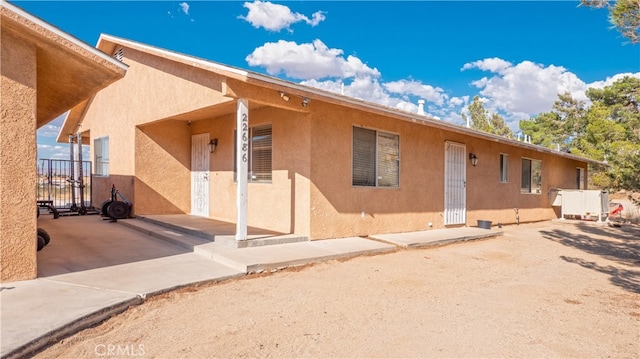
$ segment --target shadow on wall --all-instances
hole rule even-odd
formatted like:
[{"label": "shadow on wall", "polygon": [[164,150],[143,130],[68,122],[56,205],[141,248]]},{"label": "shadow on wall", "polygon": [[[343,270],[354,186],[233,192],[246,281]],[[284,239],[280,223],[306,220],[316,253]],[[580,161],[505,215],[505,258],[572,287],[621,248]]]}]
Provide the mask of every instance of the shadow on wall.
[{"label": "shadow on wall", "polygon": [[628,291],[635,293],[640,293],[640,271],[627,268],[630,267],[638,267],[640,263],[640,243],[638,239],[640,235],[640,227],[596,227],[589,225],[581,225],[577,226],[582,233],[577,234],[561,230],[541,231],[544,238],[563,244],[617,263],[622,266],[602,265],[579,258],[561,256],[562,259],[570,263],[574,263],[586,268],[592,269],[609,275],[612,283]]},{"label": "shadow on wall", "polygon": [[[137,204],[134,202],[134,214],[183,214],[187,213],[186,210],[182,209],[141,180],[135,177],[136,198],[139,200]],[[184,199],[182,205],[183,207],[189,204],[190,197],[186,196]]]},{"label": "shadow on wall", "polygon": [[[133,199],[133,176],[111,175],[109,176],[94,176],[92,180],[92,205],[97,208],[100,208],[105,201],[110,200],[111,194],[111,189],[114,184],[116,188],[130,203]],[[122,197],[117,199],[122,201]]]}]

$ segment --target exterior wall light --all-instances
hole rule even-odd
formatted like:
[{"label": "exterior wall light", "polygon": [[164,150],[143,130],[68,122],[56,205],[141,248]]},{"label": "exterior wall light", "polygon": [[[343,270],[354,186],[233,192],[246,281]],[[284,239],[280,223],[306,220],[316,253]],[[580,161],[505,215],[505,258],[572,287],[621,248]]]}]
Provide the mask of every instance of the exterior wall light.
[{"label": "exterior wall light", "polygon": [[308,103],[310,103],[311,100],[309,98],[303,97],[302,100],[302,105],[303,107],[307,107]]},{"label": "exterior wall light", "polygon": [[478,158],[475,154],[471,153],[469,153],[469,158],[471,162],[472,166],[476,166],[478,162]]},{"label": "exterior wall light", "polygon": [[290,98],[286,93],[282,92],[280,92],[280,95],[283,100],[288,102],[290,99]]},{"label": "exterior wall light", "polygon": [[210,153],[214,153],[216,147],[218,143],[218,139],[216,138],[215,138],[211,140],[210,141],[208,144]]}]

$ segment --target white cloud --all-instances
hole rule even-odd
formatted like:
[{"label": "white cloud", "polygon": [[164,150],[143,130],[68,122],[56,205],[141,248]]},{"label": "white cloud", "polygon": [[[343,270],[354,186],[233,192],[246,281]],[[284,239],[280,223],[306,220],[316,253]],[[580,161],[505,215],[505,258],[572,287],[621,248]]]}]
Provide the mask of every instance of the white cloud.
[{"label": "white cloud", "polygon": [[180,9],[185,15],[189,15],[189,9],[190,7],[188,3],[187,2],[183,2],[179,4],[180,8]]},{"label": "white cloud", "polygon": [[438,87],[434,87],[430,85],[423,84],[419,81],[411,80],[401,80],[399,81],[389,82],[384,84],[384,88],[389,92],[404,95],[414,95],[421,98],[439,105],[443,105],[448,96],[445,94],[443,89]]},{"label": "white cloud", "polygon": [[[345,56],[342,49],[330,48],[318,39],[310,43],[299,44],[295,42],[281,40],[275,43],[267,43],[255,49],[246,59],[250,66],[263,66],[270,75],[283,74],[287,77],[302,80],[302,84],[337,93],[401,110],[416,113],[418,109],[417,102],[421,99],[426,100],[425,112],[428,116],[463,125],[461,114],[468,112],[466,108],[474,94],[451,96],[445,89],[412,79],[403,79],[385,82],[377,68],[371,67],[355,56]],[[615,75],[604,80],[587,84],[575,74],[560,66],[539,64],[531,61],[523,61],[517,64],[498,58],[489,58],[464,64],[460,70],[480,70],[492,73],[470,83],[476,87],[486,109],[500,114],[512,130],[517,131],[520,120],[530,118],[542,112],[549,112],[559,93],[569,92],[575,99],[586,101],[585,91],[590,87],[601,88],[626,75],[640,77],[640,73]]]},{"label": "white cloud", "polygon": [[43,137],[57,137],[58,134],[60,130],[60,126],[58,126],[54,124],[48,124],[44,126],[43,126],[37,130],[37,135]]},{"label": "white cloud", "polygon": [[490,77],[485,77],[471,83],[481,90],[479,94],[487,98],[487,108],[504,111],[509,116],[517,118],[549,111],[560,93],[569,92],[575,99],[586,100],[584,92],[587,88],[586,84],[573,73],[560,66],[538,64],[530,61],[524,61],[516,65],[498,58],[491,58],[463,65],[463,70],[476,68],[495,73]]},{"label": "white cloud", "polygon": [[451,97],[449,101],[449,107],[456,107],[465,106],[468,104],[469,100],[469,96],[463,96],[461,97]]},{"label": "white cloud", "polygon": [[597,81],[587,84],[587,88],[592,88],[601,89],[605,87],[606,86],[612,85],[615,81],[622,79],[624,77],[628,76],[633,77],[640,78],[640,72],[636,72],[638,73],[622,73],[609,77],[602,81]]},{"label": "white cloud", "polygon": [[366,76],[380,77],[380,73],[377,69],[369,67],[356,57],[349,55],[345,60],[342,49],[329,49],[321,40],[315,40],[311,43],[296,44],[296,42],[280,40],[275,43],[267,43],[257,48],[249,55],[245,59],[250,66],[263,66],[270,75],[277,75],[283,72],[287,77],[305,80],[338,77],[346,78]]},{"label": "white cloud", "polygon": [[587,84],[575,74],[560,66],[551,65],[547,66],[529,61],[524,61],[515,65],[507,61],[497,58],[490,58],[465,64],[461,70],[477,69],[492,72],[493,76],[482,78],[471,83],[480,90],[479,94],[485,98],[485,108],[492,112],[497,112],[503,115],[506,121],[512,129],[517,129],[519,120],[527,119],[540,113],[550,111],[559,94],[569,92],[573,98],[590,104],[585,92],[589,88],[602,88],[609,85],[625,76],[632,76],[640,78],[640,72],[616,74],[601,81],[597,81]]},{"label": "white cloud", "polygon": [[466,70],[476,68],[481,70],[495,72],[499,72],[512,66],[510,62],[503,60],[499,58],[488,58],[486,59],[464,64],[461,70]]},{"label": "white cloud", "polygon": [[458,119],[463,105],[468,103],[469,96],[456,97],[451,100],[442,88],[423,83],[416,80],[402,80],[382,82],[380,71],[367,65],[360,59],[352,55],[345,57],[343,50],[329,47],[319,40],[308,43],[299,44],[295,42],[281,40],[275,43],[267,43],[255,49],[246,59],[249,65],[263,67],[271,75],[283,74],[287,77],[302,80],[302,84],[333,92],[360,99],[400,110],[416,113],[418,109],[417,103],[420,98],[427,101],[425,112],[428,117]]},{"label": "white cloud", "polygon": [[313,14],[311,19],[302,14],[292,12],[289,7],[283,5],[275,4],[270,2],[254,1],[253,3],[245,2],[243,6],[249,10],[246,16],[239,16],[239,18],[249,22],[253,27],[258,28],[262,27],[267,30],[278,32],[283,29],[287,29],[291,32],[290,26],[295,23],[304,22],[311,26],[315,26],[326,19],[323,11],[318,11]]},{"label": "white cloud", "polygon": [[[418,111],[417,101],[418,97],[403,96],[399,97],[393,96],[386,88],[386,83],[380,83],[378,78],[371,76],[362,76],[354,79],[349,83],[345,83],[341,79],[320,81],[313,79],[301,82],[301,84],[336,93],[342,93],[344,85],[344,95],[396,109],[414,113]],[[425,115],[434,118],[439,118],[438,114],[425,109]]]}]

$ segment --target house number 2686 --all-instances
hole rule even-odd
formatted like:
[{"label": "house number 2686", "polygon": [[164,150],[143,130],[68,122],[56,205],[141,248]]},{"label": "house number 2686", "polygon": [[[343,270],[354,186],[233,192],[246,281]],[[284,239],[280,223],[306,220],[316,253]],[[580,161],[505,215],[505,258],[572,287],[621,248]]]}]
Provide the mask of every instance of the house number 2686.
[{"label": "house number 2686", "polygon": [[241,159],[242,157],[242,162],[247,162],[248,160],[248,119],[247,114],[242,114],[242,124],[241,128],[242,134],[242,146],[241,150],[242,154]]}]

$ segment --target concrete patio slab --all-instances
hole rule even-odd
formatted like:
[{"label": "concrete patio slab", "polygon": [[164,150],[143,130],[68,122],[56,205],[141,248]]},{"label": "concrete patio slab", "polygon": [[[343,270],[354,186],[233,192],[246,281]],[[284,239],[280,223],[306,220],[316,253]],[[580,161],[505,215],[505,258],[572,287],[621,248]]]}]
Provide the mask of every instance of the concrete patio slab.
[{"label": "concrete patio slab", "polygon": [[243,270],[248,273],[259,272],[267,270],[277,269],[328,260],[351,257],[363,254],[373,254],[394,251],[396,247],[390,244],[378,242],[358,237],[345,238],[293,243],[256,247],[251,247],[235,249],[213,243],[198,246],[195,251],[212,259],[239,270]]},{"label": "concrete patio slab", "polygon": [[460,227],[458,228],[437,229],[405,233],[389,234],[369,235],[370,238],[394,244],[398,246],[407,248],[409,247],[414,248],[436,246],[450,243],[481,239],[501,236],[504,232],[495,230],[485,229],[474,227]]},{"label": "concrete patio slab", "polygon": [[2,283],[0,290],[0,304],[2,308],[0,314],[1,324],[1,345],[0,354],[2,358],[23,357],[49,343],[92,325],[123,311],[130,306],[142,303],[142,298],[133,293],[59,283],[45,279],[7,283]]},{"label": "concrete patio slab", "polygon": [[203,282],[220,281],[244,275],[246,273],[207,259],[194,253],[186,253],[177,255],[85,271],[76,272],[48,277],[46,279],[57,282],[70,284],[132,293],[144,298],[177,288]]}]

